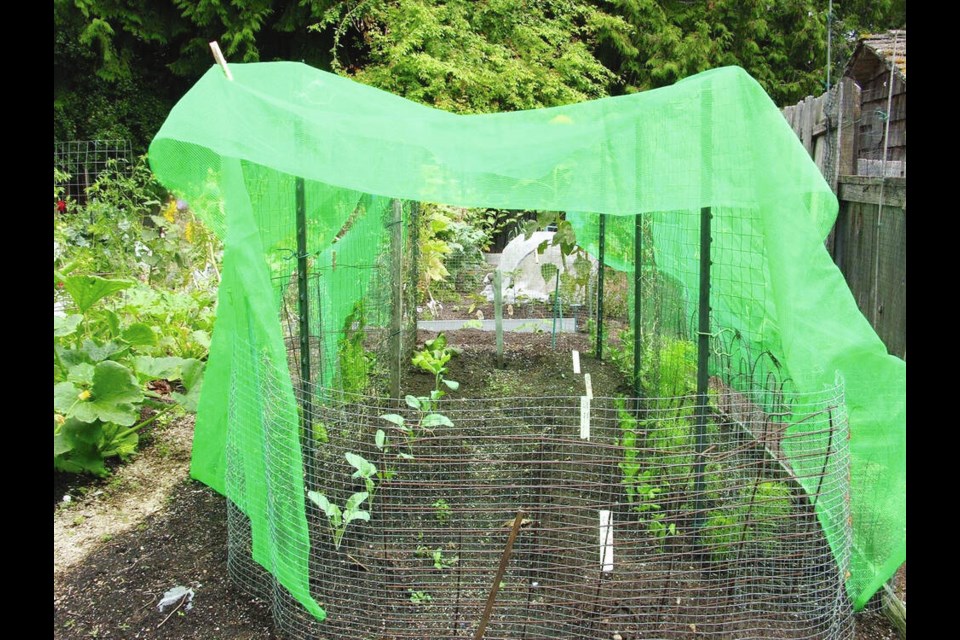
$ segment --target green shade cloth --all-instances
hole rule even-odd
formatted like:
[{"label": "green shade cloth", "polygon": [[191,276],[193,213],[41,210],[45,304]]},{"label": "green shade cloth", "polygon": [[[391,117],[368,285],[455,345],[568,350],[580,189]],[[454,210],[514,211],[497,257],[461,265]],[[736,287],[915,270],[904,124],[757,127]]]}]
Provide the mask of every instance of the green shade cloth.
[{"label": "green shade cloth", "polygon": [[[289,276],[295,266],[295,177],[305,179],[310,254],[320,268],[332,267],[336,250],[373,264],[384,242],[390,198],[465,206],[566,211],[583,246],[595,254],[597,213],[619,216],[609,225],[607,265],[632,271],[632,215],[649,214],[657,267],[681,284],[687,301],[696,301],[698,216],[702,206],[713,209],[715,275],[711,291],[712,325],[742,337],[745,350],[770,352],[798,392],[817,392],[844,381],[851,434],[853,547],[847,591],[859,609],[905,559],[905,363],[889,354],[862,314],[822,243],[838,214],[836,198],[773,102],[742,69],[731,67],[704,72],[666,88],[561,107],[520,112],[461,116],[436,110],[298,63],[231,64],[232,83],[217,66],[210,69],[174,108],[150,147],[150,163],[161,183],[183,195],[226,242],[217,323],[198,417],[191,475],[231,498],[251,520],[254,558],[318,618],[323,614],[308,590],[308,539],[294,390],[286,375],[287,407],[229,415],[231,376],[261,369],[288,371],[275,282]],[[324,286],[321,312],[332,327],[341,327],[355,302],[368,293],[370,282],[343,274]],[[816,505],[835,553],[846,528],[835,505]],[[238,488],[227,482],[227,442],[232,438],[238,455]],[[322,346],[326,353],[335,353],[334,335]],[[349,230],[333,242],[352,214]]]}]

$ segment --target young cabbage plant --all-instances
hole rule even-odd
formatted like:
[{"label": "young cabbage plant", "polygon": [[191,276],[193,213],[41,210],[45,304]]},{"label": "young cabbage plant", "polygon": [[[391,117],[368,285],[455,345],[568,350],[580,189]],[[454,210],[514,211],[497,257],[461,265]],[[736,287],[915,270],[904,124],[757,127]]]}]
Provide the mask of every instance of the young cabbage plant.
[{"label": "young cabbage plant", "polygon": [[324,513],[328,520],[335,548],[339,550],[344,535],[349,524],[355,520],[370,521],[370,512],[360,508],[361,504],[370,496],[367,492],[357,492],[350,496],[342,509],[328,500],[324,494],[314,491],[309,491],[308,496]]}]

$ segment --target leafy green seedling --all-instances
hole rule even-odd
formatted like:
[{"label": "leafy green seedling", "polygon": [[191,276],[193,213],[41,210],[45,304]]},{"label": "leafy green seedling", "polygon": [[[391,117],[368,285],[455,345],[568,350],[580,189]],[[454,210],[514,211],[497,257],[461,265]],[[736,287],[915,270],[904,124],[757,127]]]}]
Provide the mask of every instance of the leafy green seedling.
[{"label": "leafy green seedling", "polygon": [[435,510],[435,517],[440,524],[448,524],[451,518],[451,509],[449,504],[445,499],[441,498],[432,503]]},{"label": "leafy green seedling", "polygon": [[451,567],[458,562],[459,558],[458,556],[450,557],[444,557],[443,555],[442,548],[438,547],[431,554],[435,569],[442,571],[443,570]]},{"label": "leafy green seedling", "polygon": [[308,496],[324,513],[328,519],[335,548],[339,550],[342,539],[349,524],[355,520],[369,521],[371,513],[359,507],[370,495],[366,492],[356,492],[348,498],[342,510],[336,505],[332,503],[321,492],[309,491]]},{"label": "leafy green seedling", "polygon": [[375,465],[359,455],[351,452],[345,452],[345,459],[356,469],[351,477],[355,479],[362,479],[368,492],[371,496],[375,493],[376,487],[374,478],[377,476],[377,468]]}]

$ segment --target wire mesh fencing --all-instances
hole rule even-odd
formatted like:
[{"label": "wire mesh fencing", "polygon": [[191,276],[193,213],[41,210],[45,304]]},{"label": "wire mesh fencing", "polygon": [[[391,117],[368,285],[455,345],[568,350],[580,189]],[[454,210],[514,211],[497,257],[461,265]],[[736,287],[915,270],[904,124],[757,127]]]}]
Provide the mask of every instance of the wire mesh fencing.
[{"label": "wire mesh fencing", "polygon": [[66,198],[82,204],[86,202],[87,188],[95,183],[99,174],[109,167],[122,174],[128,174],[132,169],[134,155],[130,142],[125,140],[85,140],[83,141],[67,141],[54,143],[54,167],[69,176],[53,186],[63,188],[63,194]]},{"label": "wire mesh fencing", "polygon": [[[245,346],[251,356],[232,378],[230,407],[235,426],[226,448],[230,538],[230,574],[243,588],[272,602],[278,628],[293,638],[473,638],[488,606],[493,607],[483,637],[508,639],[651,637],[850,638],[852,613],[844,591],[850,536],[827,536],[822,523],[824,510],[843,519],[849,505],[847,431],[842,388],[789,398],[778,414],[769,414],[741,394],[719,389],[703,407],[694,396],[658,398],[547,397],[443,400],[433,406],[358,395],[310,406],[308,414],[290,410],[290,381]],[[252,472],[266,475],[271,531],[252,535],[243,477]],[[326,614],[320,621],[259,565],[304,567],[310,595]],[[697,415],[707,416],[706,446],[700,455],[694,431]],[[291,519],[305,518],[305,536],[287,536]],[[519,516],[516,542],[506,554],[507,537]],[[270,552],[256,561],[258,546]],[[306,485],[294,491],[298,475]],[[314,388],[314,396],[332,396]]]}]

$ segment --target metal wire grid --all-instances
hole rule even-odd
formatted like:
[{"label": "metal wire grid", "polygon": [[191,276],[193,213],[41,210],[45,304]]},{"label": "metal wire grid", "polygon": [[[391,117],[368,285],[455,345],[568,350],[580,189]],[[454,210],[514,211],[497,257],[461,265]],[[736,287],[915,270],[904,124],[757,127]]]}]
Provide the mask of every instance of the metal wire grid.
[{"label": "metal wire grid", "polygon": [[[529,522],[522,528],[497,597],[485,638],[569,638],[624,637],[849,638],[853,628],[843,586],[850,538],[844,532],[829,544],[813,507],[847,513],[847,434],[841,389],[825,393],[791,398],[791,415],[767,416],[738,393],[719,394],[710,412],[704,491],[693,493],[692,397],[647,399],[639,409],[612,398],[591,399],[589,440],[581,438],[581,398],[516,398],[445,401],[441,409],[455,426],[417,430],[410,441],[379,416],[397,412],[416,424],[413,410],[388,400],[357,396],[351,403],[315,407],[309,423],[324,425],[324,439],[304,473],[331,502],[340,505],[363,487],[345,458],[347,451],[362,456],[392,477],[377,482],[368,520],[350,523],[337,549],[327,517],[308,499],[309,547],[293,551],[309,555],[311,592],[328,613],[325,622],[318,623],[250,559],[250,527],[238,509],[230,509],[230,573],[240,585],[273,602],[278,627],[291,637],[472,638],[504,548],[509,522],[521,508]],[[280,415],[263,408],[285,399],[281,375],[260,375],[261,387],[252,394],[241,371],[231,397],[231,414],[258,410],[269,421]],[[606,572],[600,520],[603,510],[612,513],[612,570]],[[243,476],[227,443],[228,486],[242,491]],[[378,428],[388,434],[382,451],[375,445]],[[297,425],[272,424],[265,430],[296,429]],[[264,471],[272,472],[269,444]],[[628,465],[638,465],[637,474],[627,475]]]},{"label": "metal wire grid", "polygon": [[125,173],[131,170],[134,157],[130,142],[125,140],[86,140],[59,142],[54,144],[54,165],[70,177],[64,182],[55,186],[63,187],[65,199],[70,199],[82,203],[86,203],[86,189],[95,182],[100,173],[111,163],[115,163],[115,169],[121,173]]}]

